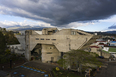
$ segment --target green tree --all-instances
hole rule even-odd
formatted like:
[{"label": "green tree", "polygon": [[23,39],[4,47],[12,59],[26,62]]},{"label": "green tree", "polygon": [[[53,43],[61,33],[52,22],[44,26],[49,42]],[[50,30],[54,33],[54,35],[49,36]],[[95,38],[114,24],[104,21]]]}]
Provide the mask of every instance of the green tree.
[{"label": "green tree", "polygon": [[5,54],[6,55],[10,55],[11,53],[12,52],[8,49],[6,49]]},{"label": "green tree", "polygon": [[4,54],[4,53],[6,46],[5,38],[1,31],[0,32],[0,54]]},{"label": "green tree", "polygon": [[5,38],[8,45],[17,44],[19,44],[19,42],[12,31],[7,31],[9,32],[3,33],[5,34]]}]

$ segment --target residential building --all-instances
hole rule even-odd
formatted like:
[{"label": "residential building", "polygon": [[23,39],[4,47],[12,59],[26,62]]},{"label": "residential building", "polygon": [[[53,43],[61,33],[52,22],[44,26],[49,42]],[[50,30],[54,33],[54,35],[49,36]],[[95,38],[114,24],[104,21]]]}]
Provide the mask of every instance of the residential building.
[{"label": "residential building", "polygon": [[111,41],[109,46],[116,46],[116,41]]},{"label": "residential building", "polygon": [[8,45],[6,46],[10,49],[11,53],[20,54],[25,54],[25,50],[22,48],[21,44],[16,44],[12,45]]}]

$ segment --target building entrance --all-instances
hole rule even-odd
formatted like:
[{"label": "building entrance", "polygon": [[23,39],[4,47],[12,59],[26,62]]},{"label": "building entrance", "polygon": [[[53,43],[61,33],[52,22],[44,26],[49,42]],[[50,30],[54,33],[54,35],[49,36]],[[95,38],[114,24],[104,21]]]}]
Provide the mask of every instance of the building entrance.
[{"label": "building entrance", "polygon": [[41,60],[41,56],[42,52],[41,54],[42,46],[41,44],[37,44],[33,50],[31,52],[31,60]]}]

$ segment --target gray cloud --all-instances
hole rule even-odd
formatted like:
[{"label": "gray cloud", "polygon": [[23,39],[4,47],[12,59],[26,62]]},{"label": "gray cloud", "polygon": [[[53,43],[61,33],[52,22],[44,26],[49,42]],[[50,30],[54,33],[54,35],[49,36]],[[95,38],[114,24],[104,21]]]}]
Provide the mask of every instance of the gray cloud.
[{"label": "gray cloud", "polygon": [[116,14],[116,0],[0,0],[0,6],[3,6],[0,9],[2,11],[6,14],[8,14],[22,17],[29,18],[35,20],[41,20],[45,22],[52,24],[50,25],[58,26],[63,25],[61,26],[68,24],[72,22],[89,21],[95,20],[104,19]]},{"label": "gray cloud", "polygon": [[111,25],[113,26],[108,27],[108,29],[116,29],[116,25]]},{"label": "gray cloud", "polygon": [[40,0],[29,0],[33,2],[38,2]]}]

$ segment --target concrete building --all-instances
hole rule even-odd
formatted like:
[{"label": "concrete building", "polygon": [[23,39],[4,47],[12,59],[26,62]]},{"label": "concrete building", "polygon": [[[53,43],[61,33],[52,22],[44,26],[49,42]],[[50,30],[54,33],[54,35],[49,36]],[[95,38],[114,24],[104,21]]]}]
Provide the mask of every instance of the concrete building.
[{"label": "concrete building", "polygon": [[25,31],[19,31],[20,35],[15,35],[21,45],[21,46],[25,51]]},{"label": "concrete building", "polygon": [[[56,28],[45,28],[41,31],[39,31],[29,30],[25,31],[25,35],[21,35],[17,36],[18,40],[21,40],[18,42],[23,43],[20,45],[26,45],[24,46],[25,48],[25,58],[26,56],[27,60],[31,60],[33,57],[38,60],[41,60],[43,62],[48,62],[52,61],[55,62],[59,60],[63,55],[63,53],[67,52],[74,49],[79,49],[89,41],[89,40],[94,36],[90,34],[80,30],[72,29],[65,29],[59,30]],[[24,38],[21,38],[22,37]]]}]

